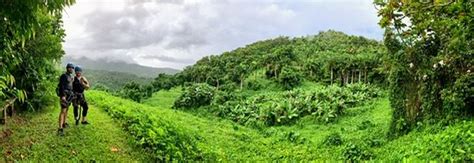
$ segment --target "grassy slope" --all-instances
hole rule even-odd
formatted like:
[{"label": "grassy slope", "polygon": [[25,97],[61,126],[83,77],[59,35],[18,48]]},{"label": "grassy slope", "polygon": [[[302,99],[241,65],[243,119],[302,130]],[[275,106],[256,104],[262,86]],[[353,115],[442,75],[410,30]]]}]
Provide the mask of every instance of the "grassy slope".
[{"label": "grassy slope", "polygon": [[133,146],[130,138],[121,128],[117,123],[113,120],[101,109],[94,107],[90,108],[89,121],[93,124],[88,126],[81,125],[77,126],[73,125],[72,106],[70,110],[68,120],[71,127],[65,130],[66,134],[63,138],[56,135],[57,127],[57,119],[59,112],[59,108],[55,107],[50,107],[39,113],[30,113],[21,116],[16,119],[16,123],[10,123],[9,129],[11,129],[14,134],[6,139],[0,139],[0,151],[4,157],[0,160],[9,161],[17,160],[40,161],[44,161],[71,160],[76,161],[81,160],[88,161],[93,160],[98,161],[117,160],[115,161],[130,162],[148,160],[147,155],[144,155],[141,148]]},{"label": "grassy slope", "polygon": [[[307,117],[299,121],[295,125],[272,127],[261,130],[252,129],[237,125],[231,122],[214,117],[199,118],[177,111],[165,109],[172,105],[172,97],[179,96],[179,90],[156,92],[153,97],[144,103],[159,108],[154,111],[159,115],[167,115],[162,113],[172,112],[177,113],[167,118],[177,124],[210,140],[201,143],[212,146],[213,150],[221,153],[224,158],[235,159],[278,159],[282,158],[299,159],[343,159],[343,152],[348,144],[356,144],[371,153],[375,159],[393,160],[410,159],[448,159],[452,158],[474,159],[474,124],[472,120],[463,121],[440,130],[435,126],[427,126],[424,130],[412,132],[395,140],[389,140],[385,137],[389,127],[392,112],[387,98],[379,99],[362,106],[349,109],[337,122],[329,124],[322,124],[315,122],[313,118]],[[321,144],[330,133],[340,133],[344,143],[339,146],[330,146]],[[358,127],[365,121],[370,121],[371,125],[363,130]],[[318,85],[307,83],[301,87],[309,89]],[[296,134],[297,140],[288,140],[289,133]],[[379,144],[371,145],[371,141],[375,141]]]},{"label": "grassy slope", "polygon": [[[90,102],[100,107],[93,107],[90,116],[92,126],[73,126],[68,129],[66,137],[59,137],[55,136],[58,108],[50,108],[41,113],[27,114],[25,119],[21,119],[12,128],[14,135],[0,142],[0,150],[7,160],[26,160],[30,161],[43,160],[49,161],[56,160],[98,160],[137,161],[150,160],[149,153],[145,150],[137,148],[132,145],[129,133],[125,133],[103,110],[113,111],[118,107],[131,110],[137,110],[142,114],[153,115],[152,121],[165,121],[185,134],[198,138],[196,144],[199,150],[205,155],[205,159],[216,160],[334,160],[343,159],[343,153],[348,144],[365,145],[373,139],[380,140],[380,146],[362,148],[372,153],[374,159],[383,159],[400,160],[406,158],[434,159],[451,157],[473,159],[474,136],[473,132],[474,124],[472,120],[461,122],[443,129],[416,131],[395,140],[388,140],[384,137],[389,125],[391,112],[388,99],[384,98],[379,99],[360,107],[348,109],[345,115],[336,122],[329,124],[321,124],[316,122],[310,117],[303,118],[294,125],[271,127],[259,130],[238,125],[230,121],[210,116],[204,118],[188,113],[169,109],[174,99],[179,95],[180,89],[158,92],[144,104],[139,104],[132,101],[110,96],[106,93],[98,91],[88,91]],[[329,146],[322,143],[326,136],[335,132],[340,133],[344,144],[337,146]],[[365,121],[370,121],[373,125],[365,129],[359,129],[359,125]],[[111,148],[117,148],[120,152],[113,152]],[[313,87],[311,84],[304,87]]]},{"label": "grassy slope", "polygon": [[126,107],[130,109],[139,109],[143,114],[154,115],[161,121],[166,121],[172,125],[180,128],[180,130],[190,135],[196,135],[199,139],[197,145],[204,154],[218,160],[264,160],[270,158],[274,159],[285,158],[304,159],[308,155],[299,155],[296,153],[311,153],[306,146],[294,145],[287,141],[276,142],[280,140],[263,137],[260,133],[255,130],[236,125],[230,121],[215,119],[206,119],[194,116],[190,114],[165,108],[159,108],[133,102],[132,101],[110,96],[103,92],[95,91],[91,91],[89,97],[95,99],[90,102],[97,103],[102,103],[107,100],[111,104],[102,104],[102,107],[114,108],[115,107]]},{"label": "grassy slope", "polygon": [[123,87],[126,83],[131,82],[133,81],[143,85],[147,84],[153,81],[153,78],[140,77],[134,74],[129,73],[119,72],[100,70],[88,70],[84,72],[84,76],[86,76],[89,81],[93,82],[91,84],[93,88],[97,85],[101,84],[105,86],[114,91],[115,91]]},{"label": "grassy slope", "polygon": [[[235,125],[231,122],[217,118],[195,120],[200,124],[179,124],[183,126],[196,127],[198,132],[212,139],[213,137],[217,139],[207,143],[217,146],[218,151],[232,151],[242,149],[244,153],[250,150],[248,154],[243,155],[255,159],[262,159],[269,158],[276,159],[280,158],[305,159],[323,159],[327,160],[340,159],[341,147],[334,148],[321,144],[325,137],[331,133],[338,132],[342,134],[343,139],[350,141],[359,141],[370,135],[384,137],[389,124],[391,112],[388,100],[384,98],[361,107],[351,108],[337,123],[329,124],[324,124],[318,123],[310,117],[304,118],[295,125],[291,126],[283,126],[273,127],[262,130],[257,130]],[[171,96],[179,95],[178,90],[162,92],[155,93],[151,99],[144,104],[146,104],[162,108],[173,104],[166,104]],[[357,125],[366,120],[371,120],[375,125],[372,130],[358,130]],[[296,133],[299,140],[292,141],[287,139],[290,133]],[[253,140],[239,140],[238,136],[251,136]],[[189,119],[187,115],[182,117],[175,117],[177,122],[183,122],[182,118]],[[318,85],[305,84],[304,87],[315,87]],[[253,154],[262,155],[262,157],[254,156],[248,156]],[[165,100],[160,102],[161,97],[166,97]],[[212,127],[205,127],[208,123]],[[231,129],[235,126],[237,130]]]},{"label": "grassy slope", "polygon": [[[296,132],[295,129],[288,128],[284,129],[276,128],[276,130],[271,129],[268,131],[261,131],[237,125],[229,121],[216,118],[207,119],[194,116],[190,114],[165,108],[153,107],[135,103],[131,101],[109,96],[102,92],[93,91],[89,97],[93,97],[99,103],[105,100],[118,105],[112,107],[135,107],[129,109],[140,109],[146,114],[155,115],[161,119],[170,122],[175,126],[177,126],[189,134],[197,135],[199,137],[198,146],[202,151],[208,155],[212,155],[217,159],[244,160],[293,159],[302,160],[325,159],[338,159],[337,155],[333,155],[321,154],[329,149],[323,148],[318,148],[320,141],[309,141],[307,142],[293,141],[288,138],[289,133],[284,130]],[[174,94],[172,91],[167,93],[163,92],[155,95]],[[109,107],[105,105],[101,107]]]},{"label": "grassy slope", "polygon": [[161,108],[170,108],[172,107],[175,100],[181,93],[181,87],[175,87],[177,88],[173,88],[170,90],[164,90],[154,93],[152,97],[149,98],[144,100],[142,103],[145,104]]}]

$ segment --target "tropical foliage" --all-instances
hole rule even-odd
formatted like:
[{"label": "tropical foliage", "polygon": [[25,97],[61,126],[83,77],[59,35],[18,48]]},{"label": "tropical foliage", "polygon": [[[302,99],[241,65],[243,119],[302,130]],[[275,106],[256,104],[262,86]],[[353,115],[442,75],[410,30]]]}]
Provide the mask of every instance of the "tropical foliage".
[{"label": "tropical foliage", "polygon": [[31,109],[40,108],[51,96],[46,95],[52,95],[51,86],[46,83],[56,79],[57,72],[55,68],[56,63],[63,56],[64,52],[61,45],[64,35],[64,30],[62,29],[61,12],[63,8],[74,3],[74,0],[58,0],[46,1],[28,0],[24,1],[12,0],[2,0],[0,10],[0,88],[2,93],[0,93],[0,100],[12,100],[23,103],[18,107]]},{"label": "tropical foliage", "polygon": [[[379,91],[364,85],[349,85],[349,88],[343,88],[336,86],[322,87],[319,89],[311,90],[297,89],[280,93],[268,93],[260,94],[238,101],[229,101],[217,106],[216,114],[224,118],[228,118],[241,124],[256,125],[262,124],[268,126],[287,124],[292,123],[301,118],[308,115],[314,116],[318,121],[325,122],[331,122],[341,116],[346,109],[365,102],[372,98],[377,97]],[[360,89],[352,89],[355,87],[364,87]]]},{"label": "tropical foliage", "polygon": [[138,75],[128,73],[112,71],[96,70],[90,69],[87,67],[83,67],[84,70],[83,75],[87,77],[88,80],[93,81],[90,86],[94,89],[97,89],[97,87],[103,87],[98,89],[104,89],[104,88],[110,91],[117,91],[124,87],[129,82],[133,81],[141,85],[145,85],[153,81],[153,78],[149,78],[137,76]]},{"label": "tropical foliage", "polygon": [[349,36],[343,33],[329,30],[331,31],[322,32],[317,35],[298,38],[279,37],[274,39],[260,41],[232,51],[223,53],[222,55],[205,57],[200,60],[194,65],[186,68],[181,72],[176,75],[178,79],[179,83],[189,82],[200,83],[207,83],[218,88],[227,83],[233,83],[239,85],[241,89],[245,85],[247,78],[253,74],[260,73],[270,79],[278,83],[284,88],[289,90],[299,85],[302,80],[314,81],[328,83],[339,83],[343,85],[350,83],[362,82],[367,83],[384,83],[384,77],[380,57],[386,50],[379,42],[361,37],[353,36]]},{"label": "tropical foliage", "polygon": [[221,117],[229,119],[241,124],[248,125],[260,125],[268,126],[288,124],[307,115],[315,116],[319,121],[326,122],[330,122],[342,115],[345,109],[358,105],[378,96],[381,92],[373,87],[362,84],[347,85],[347,87],[331,86],[326,87],[322,86],[314,90],[297,89],[278,93],[273,92],[269,93],[263,93],[248,97],[243,96],[238,93],[226,92],[218,91],[214,88],[206,84],[196,84],[186,88],[184,92],[175,100],[174,108],[197,108],[208,105],[212,103],[211,109],[213,113]]},{"label": "tropical foliage", "polygon": [[[333,123],[329,124],[321,123],[314,123],[311,117],[302,118],[294,125],[274,126],[256,129],[238,125],[230,121],[197,116],[178,110],[141,104],[132,101],[114,97],[109,94],[98,91],[90,91],[88,95],[92,104],[105,110],[122,124],[128,133],[132,135],[135,143],[143,147],[152,154],[158,160],[174,160],[227,161],[265,161],[272,160],[285,161],[298,160],[302,161],[319,160],[369,160],[373,159],[390,161],[409,160],[407,161],[429,160],[472,161],[474,157],[472,154],[474,143],[472,135],[473,121],[458,122],[449,127],[431,126],[421,130],[411,132],[394,140],[387,138],[385,134],[389,131],[391,113],[389,101],[385,98],[377,98],[376,102],[353,108],[347,109],[346,114]],[[174,89],[160,94],[164,97],[173,94],[177,98],[179,90]]]},{"label": "tropical foliage", "polygon": [[380,24],[385,30],[384,42],[389,52],[387,63],[390,71],[389,77],[392,107],[395,111],[393,115],[391,130],[393,135],[405,134],[416,126],[416,124],[424,122],[429,123],[438,122],[443,119],[449,123],[459,118],[473,115],[474,85],[472,72],[474,67],[473,49],[474,45],[474,23],[472,18],[474,14],[474,4],[470,0],[404,1],[395,0],[381,1],[374,1],[380,9],[378,13],[381,17]]},{"label": "tropical foliage", "polygon": [[215,88],[206,84],[193,84],[185,89],[181,95],[176,100],[174,104],[173,108],[196,108],[202,106],[209,105],[211,102],[214,96],[215,92]]}]

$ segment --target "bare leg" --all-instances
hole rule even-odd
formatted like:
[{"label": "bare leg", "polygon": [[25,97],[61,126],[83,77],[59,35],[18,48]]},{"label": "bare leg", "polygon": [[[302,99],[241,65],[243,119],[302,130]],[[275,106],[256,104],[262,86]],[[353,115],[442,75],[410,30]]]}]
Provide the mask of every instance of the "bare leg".
[{"label": "bare leg", "polygon": [[65,112],[63,116],[64,116],[64,120],[63,124],[67,122],[68,109],[66,107]]},{"label": "bare leg", "polygon": [[63,116],[62,110],[63,110],[62,108],[59,114],[59,120],[58,121],[60,130],[62,127],[63,129],[62,124],[63,117],[62,114]]},{"label": "bare leg", "polygon": [[60,113],[59,120],[59,128],[63,128],[63,124],[65,123],[67,112],[67,108],[62,108]]}]

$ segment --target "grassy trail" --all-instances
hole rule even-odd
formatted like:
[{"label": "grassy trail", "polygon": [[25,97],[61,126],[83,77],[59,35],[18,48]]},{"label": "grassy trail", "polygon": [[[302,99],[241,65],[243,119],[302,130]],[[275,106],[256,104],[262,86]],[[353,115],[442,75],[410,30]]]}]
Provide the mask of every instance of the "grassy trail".
[{"label": "grassy trail", "polygon": [[2,155],[0,162],[7,161],[19,161],[23,160],[32,161],[53,161],[62,160],[77,161],[81,160],[86,161],[109,161],[111,160],[123,162],[134,162],[148,160],[148,156],[143,154],[144,153],[142,149],[133,145],[131,139],[127,134],[116,122],[101,109],[91,106],[88,118],[91,125],[74,125],[74,121],[72,113],[72,107],[70,108],[68,118],[69,128],[65,129],[65,136],[61,137],[56,135],[57,127],[57,121],[60,108],[50,107],[41,112],[29,113],[25,115],[17,116],[14,123],[7,127],[12,131],[12,135],[6,138],[0,138],[0,151]]}]

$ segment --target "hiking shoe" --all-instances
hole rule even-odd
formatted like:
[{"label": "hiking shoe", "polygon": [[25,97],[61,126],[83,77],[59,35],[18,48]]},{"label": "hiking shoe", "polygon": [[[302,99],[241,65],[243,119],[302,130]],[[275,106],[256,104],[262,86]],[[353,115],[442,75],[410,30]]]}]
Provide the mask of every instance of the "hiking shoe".
[{"label": "hiking shoe", "polygon": [[59,128],[57,132],[58,136],[64,136],[65,134],[64,135],[64,131],[61,127],[60,130]]},{"label": "hiking shoe", "polygon": [[81,124],[86,125],[91,124],[87,121],[83,121],[82,123],[81,121]]},{"label": "hiking shoe", "polygon": [[69,126],[69,124],[68,123],[64,123],[63,126],[63,128],[68,128]]},{"label": "hiking shoe", "polygon": [[78,117],[75,121],[75,125],[79,125],[79,119]]}]

